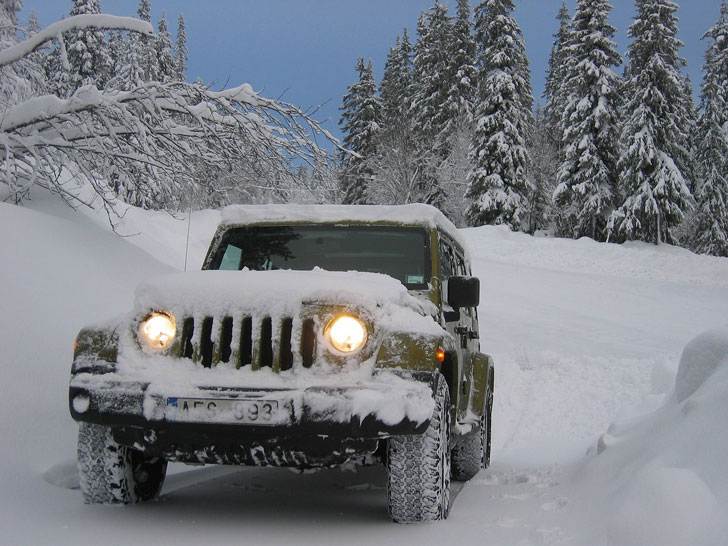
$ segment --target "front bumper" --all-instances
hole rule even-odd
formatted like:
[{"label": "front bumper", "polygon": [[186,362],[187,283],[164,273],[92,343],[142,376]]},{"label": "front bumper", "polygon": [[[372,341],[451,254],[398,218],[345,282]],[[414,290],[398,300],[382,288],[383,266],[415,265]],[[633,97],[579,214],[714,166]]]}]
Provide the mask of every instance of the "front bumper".
[{"label": "front bumper", "polygon": [[[312,386],[304,388],[278,388],[272,389],[211,386],[199,386],[189,390],[171,392],[150,383],[84,374],[73,376],[69,390],[69,403],[71,416],[78,421],[107,425],[116,429],[137,430],[147,439],[166,435],[183,436],[189,439],[200,438],[201,445],[218,438],[239,441],[310,436],[364,439],[380,439],[392,436],[422,434],[429,426],[429,418],[423,418],[422,413],[414,420],[407,408],[419,404],[420,408],[426,395],[431,398],[436,372],[408,372],[400,371],[396,374],[412,388],[398,388],[389,394],[387,411],[368,411],[367,400],[382,396],[381,384],[344,386]],[[231,415],[210,415],[209,420],[199,414],[192,418],[174,411],[176,401],[182,398],[227,401],[276,400],[279,405],[278,417],[271,423],[263,425],[240,421]]]}]

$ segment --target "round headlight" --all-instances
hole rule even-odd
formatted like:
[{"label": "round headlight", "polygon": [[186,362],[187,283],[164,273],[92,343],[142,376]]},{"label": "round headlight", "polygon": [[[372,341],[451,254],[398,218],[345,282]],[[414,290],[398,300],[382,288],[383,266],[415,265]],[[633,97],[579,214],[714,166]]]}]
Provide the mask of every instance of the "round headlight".
[{"label": "round headlight", "polygon": [[174,316],[171,314],[156,311],[151,313],[139,324],[138,337],[145,347],[157,351],[162,351],[168,348],[174,339],[176,332],[176,322]]},{"label": "round headlight", "polygon": [[367,331],[364,323],[360,320],[354,317],[346,315],[342,315],[333,319],[328,325],[325,330],[325,334],[328,340],[334,349],[343,353],[350,353],[359,349],[366,343],[367,337]]}]

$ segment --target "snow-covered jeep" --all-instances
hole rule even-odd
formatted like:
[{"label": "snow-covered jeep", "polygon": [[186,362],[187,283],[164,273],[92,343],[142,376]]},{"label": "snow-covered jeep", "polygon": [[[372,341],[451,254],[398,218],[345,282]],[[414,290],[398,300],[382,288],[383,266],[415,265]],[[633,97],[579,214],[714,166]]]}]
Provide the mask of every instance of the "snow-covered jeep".
[{"label": "snow-covered jeep", "polygon": [[88,503],[128,503],[156,498],[163,484],[167,461],[308,468],[327,467],[348,463],[383,462],[387,467],[389,511],[397,522],[443,519],[448,515],[450,479],[468,480],[489,463],[494,371],[492,358],[479,352],[478,326],[479,280],[471,276],[469,259],[455,227],[436,209],[423,205],[391,206],[300,206],[266,205],[226,207],[201,271],[175,274],[151,280],[137,289],[133,311],[115,321],[82,330],[76,340],[69,395],[71,416],[80,423],[78,454],[82,493]]}]

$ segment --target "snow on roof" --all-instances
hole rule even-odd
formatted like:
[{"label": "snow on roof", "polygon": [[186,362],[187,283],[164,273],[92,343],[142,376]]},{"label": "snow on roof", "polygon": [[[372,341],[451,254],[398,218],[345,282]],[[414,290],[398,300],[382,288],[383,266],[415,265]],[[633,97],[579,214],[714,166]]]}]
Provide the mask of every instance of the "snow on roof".
[{"label": "snow on roof", "polygon": [[424,226],[443,230],[462,246],[464,245],[455,225],[449,220],[435,207],[424,204],[390,205],[314,205],[292,204],[270,204],[266,205],[232,205],[223,209],[221,225],[249,225],[267,223],[337,223],[341,222],[384,223]]}]

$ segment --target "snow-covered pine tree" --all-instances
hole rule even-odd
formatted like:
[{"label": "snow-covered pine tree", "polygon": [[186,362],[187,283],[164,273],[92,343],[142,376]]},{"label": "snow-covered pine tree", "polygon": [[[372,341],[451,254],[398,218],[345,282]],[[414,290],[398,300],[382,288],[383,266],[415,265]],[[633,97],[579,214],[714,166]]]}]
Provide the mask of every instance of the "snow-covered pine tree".
[{"label": "snow-covered pine tree", "polygon": [[711,41],[706,53],[704,68],[704,77],[701,92],[702,101],[696,136],[696,160],[699,184],[696,195],[698,206],[695,228],[694,247],[697,252],[719,256],[728,257],[728,3],[722,2],[719,20],[704,36]]},{"label": "snow-covered pine tree", "polygon": [[[65,36],[67,56],[69,65],[68,75],[65,82],[66,86],[60,90],[63,96],[68,96],[72,94],[80,87],[84,85],[95,85],[99,88],[103,88],[109,76],[111,62],[106,45],[103,31],[95,28],[91,28],[70,32]],[[101,12],[99,0],[74,0],[74,4],[70,12],[70,16],[89,14],[97,14]]]},{"label": "snow-covered pine tree", "polygon": [[348,88],[341,107],[342,113],[340,123],[344,135],[343,142],[346,148],[357,155],[347,154],[343,156],[342,186],[343,200],[344,204],[360,204],[368,202],[368,192],[373,173],[368,161],[374,157],[376,149],[376,136],[380,129],[381,117],[381,102],[376,93],[377,89],[371,61],[358,58],[356,66],[358,80]]},{"label": "snow-covered pine tree", "polygon": [[447,213],[446,207],[447,197],[435,172],[449,154],[448,132],[450,128],[451,110],[447,107],[450,85],[450,63],[449,54],[451,50],[452,24],[445,5],[437,0],[433,7],[421,14],[417,26],[418,38],[414,48],[412,97],[410,112],[413,140],[421,167],[418,177],[418,185],[416,193],[421,201],[437,207]]},{"label": "snow-covered pine tree", "polygon": [[[132,35],[131,39],[137,41],[137,55],[141,63],[141,67],[142,81],[160,81],[159,72],[159,66],[156,47],[156,39],[142,35]],[[139,0],[137,12],[138,18],[151,23],[151,0]]]},{"label": "snow-covered pine tree", "polygon": [[389,50],[380,87],[380,94],[382,105],[382,120],[385,130],[393,129],[407,123],[409,118],[408,113],[411,100],[412,84],[412,48],[407,31],[405,28],[403,34],[397,38],[394,46]]},{"label": "snow-covered pine tree", "polygon": [[476,30],[480,71],[478,95],[479,100],[475,113],[475,136],[471,151],[472,170],[469,174],[466,196],[470,202],[466,215],[469,225],[506,224],[516,230],[523,229],[529,207],[528,196],[534,191],[528,176],[529,154],[525,146],[532,127],[532,95],[527,58],[522,33],[512,14],[514,7],[512,0],[485,0],[476,9]]},{"label": "snow-covered pine tree", "polygon": [[546,102],[544,114],[547,127],[557,150],[561,148],[562,136],[560,132],[561,118],[566,103],[564,79],[564,72],[566,64],[565,56],[570,37],[571,25],[571,19],[567,5],[563,2],[556,19],[559,23],[559,29],[554,36],[554,40],[548,61],[547,68],[545,87],[543,96]]},{"label": "snow-covered pine tree", "polygon": [[544,109],[538,105],[535,110],[533,128],[528,144],[529,153],[531,162],[530,177],[532,184],[532,191],[528,199],[528,214],[526,224],[528,233],[533,233],[537,230],[548,228],[554,216],[554,209],[552,205],[552,196],[554,192],[556,176],[558,168],[558,161]]},{"label": "snow-covered pine tree", "polygon": [[[125,66],[126,42],[129,37],[117,29],[108,33],[108,46],[109,54],[112,63],[111,68],[111,74],[114,75],[119,74],[123,66]],[[111,76],[109,82],[112,86],[115,76]]]},{"label": "snow-covered pine tree", "polygon": [[177,72],[177,79],[180,81],[186,81],[188,57],[187,42],[186,29],[184,17],[181,13],[178,18],[175,53],[175,64]]},{"label": "snow-covered pine tree", "polygon": [[159,81],[165,82],[177,80],[177,72],[172,47],[171,39],[167,24],[166,17],[163,13],[158,24],[158,32],[155,43],[158,66],[158,75]]},{"label": "snow-covered pine tree", "polygon": [[129,90],[139,86],[144,82],[144,74],[142,62],[142,53],[140,47],[140,37],[133,34],[125,36],[118,32],[112,39],[111,47],[115,52],[115,76],[109,81],[109,87],[121,90]]},{"label": "snow-covered pine tree", "polygon": [[414,65],[414,89],[411,114],[413,119],[415,134],[419,144],[424,148],[435,151],[444,158],[447,154],[446,131],[448,127],[451,114],[448,104],[450,84],[450,63],[449,54],[451,50],[452,24],[447,12],[447,7],[438,0],[436,0],[434,6],[422,14],[418,21],[418,39],[415,46]]},{"label": "snow-covered pine tree", "polygon": [[614,192],[617,177],[618,139],[620,122],[616,98],[622,83],[613,69],[622,63],[613,38],[615,31],[607,19],[612,8],[608,0],[578,0],[571,31],[571,38],[564,52],[564,81],[566,102],[561,119],[560,133],[563,139],[563,156],[558,173],[557,184],[553,199],[559,210],[557,230],[560,236],[578,238],[586,235],[596,240],[605,240],[607,220],[613,208]]},{"label": "snow-covered pine tree", "polygon": [[630,28],[629,68],[630,80],[626,88],[629,94],[624,117],[625,122],[621,138],[624,148],[618,163],[620,190],[625,202],[610,216],[608,227],[610,238],[636,239],[655,242],[674,242],[673,229],[683,221],[685,212],[690,206],[691,195],[688,186],[686,173],[682,171],[681,160],[685,155],[687,136],[684,131],[690,124],[684,117],[689,110],[690,97],[686,96],[685,79],[680,70],[686,62],[678,55],[682,43],[677,37],[678,26],[677,5],[670,0],[637,0],[637,16]]},{"label": "snow-covered pine tree", "polygon": [[[449,74],[450,74],[450,87],[448,91],[447,107],[450,111],[448,120],[451,125],[468,124],[472,122],[473,116],[473,106],[476,94],[477,80],[477,71],[475,65],[475,43],[472,30],[470,5],[469,0],[458,0],[456,17],[453,23],[452,32]],[[445,132],[449,137],[454,129],[445,128]]]},{"label": "snow-covered pine tree", "polygon": [[377,146],[376,155],[369,161],[373,171],[373,184],[369,187],[368,198],[372,204],[402,204],[423,201],[426,197],[420,194],[422,165],[413,136],[412,123],[409,115],[413,88],[412,48],[406,28],[401,35],[397,37],[396,44],[389,50],[380,87],[380,94],[382,105],[382,127],[377,136]]}]

